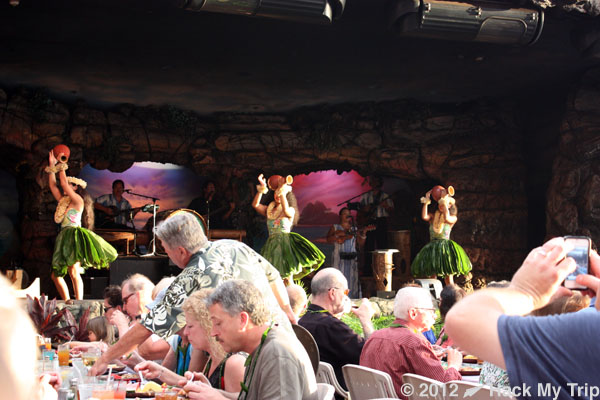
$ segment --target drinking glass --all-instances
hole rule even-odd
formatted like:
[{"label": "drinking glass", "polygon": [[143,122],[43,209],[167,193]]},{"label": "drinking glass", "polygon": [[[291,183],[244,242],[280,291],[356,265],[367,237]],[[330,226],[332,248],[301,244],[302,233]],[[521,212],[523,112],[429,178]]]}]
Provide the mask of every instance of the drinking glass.
[{"label": "drinking glass", "polygon": [[85,366],[90,367],[94,365],[96,361],[100,358],[101,353],[99,349],[90,349],[83,353],[82,355],[82,359]]},{"label": "drinking glass", "polygon": [[58,347],[58,358],[59,366],[68,366],[69,364],[70,355],[69,350],[69,345],[70,344],[66,343],[64,344],[60,344]]},{"label": "drinking glass", "polygon": [[47,350],[51,350],[52,346],[51,338],[44,338],[44,343],[46,351]]}]

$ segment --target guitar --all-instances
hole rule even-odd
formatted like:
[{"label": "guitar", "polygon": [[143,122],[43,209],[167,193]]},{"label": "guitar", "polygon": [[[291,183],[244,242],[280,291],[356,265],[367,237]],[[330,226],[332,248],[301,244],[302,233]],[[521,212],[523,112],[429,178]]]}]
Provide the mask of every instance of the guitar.
[{"label": "guitar", "polygon": [[359,233],[361,233],[361,236],[367,234],[365,233],[376,229],[376,225],[370,225],[359,228],[355,231],[347,230],[335,230],[332,235],[335,236],[335,240],[340,244],[354,237]]},{"label": "guitar", "polygon": [[[107,206],[107,208],[111,209],[113,214],[112,215],[108,214],[103,211],[99,209],[95,209],[95,217],[96,221],[95,225],[97,228],[101,228],[105,225],[113,223],[115,218],[123,214],[127,214],[131,212],[136,213],[141,210],[144,212],[151,212],[153,204],[146,204],[146,205],[129,209],[120,210],[115,206]],[[146,210],[150,209],[150,211]]]}]

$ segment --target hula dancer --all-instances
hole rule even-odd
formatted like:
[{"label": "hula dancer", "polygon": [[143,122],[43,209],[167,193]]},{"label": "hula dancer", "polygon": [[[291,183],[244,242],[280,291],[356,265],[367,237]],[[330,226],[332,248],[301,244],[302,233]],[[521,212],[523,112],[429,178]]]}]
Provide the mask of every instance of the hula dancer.
[{"label": "hula dancer", "polygon": [[268,187],[274,191],[274,200],[267,206],[259,203],[263,195],[268,192],[267,183],[262,173],[258,178],[259,184],[252,205],[259,214],[267,217],[267,224],[269,232],[269,237],[261,251],[261,255],[267,259],[280,273],[286,284],[290,284],[292,279],[300,279],[321,266],[325,259],[325,255],[311,242],[299,234],[290,231],[299,218],[299,213],[297,209],[297,201],[291,190],[292,176],[284,177],[277,175],[271,176],[268,181]]},{"label": "hula dancer", "polygon": [[[49,187],[58,204],[54,218],[56,223],[60,223],[62,228],[57,237],[52,262],[52,270],[51,277],[62,299],[70,300],[68,289],[64,277],[68,272],[73,284],[75,298],[79,300],[83,299],[83,282],[80,275],[83,269],[90,267],[99,268],[108,268],[110,263],[117,258],[117,251],[102,238],[86,228],[81,228],[82,216],[86,227],[93,229],[94,215],[91,197],[84,192],[87,184],[84,180],[74,177],[67,177],[65,171],[69,166],[64,162],[58,163],[53,151],[49,152],[49,165],[45,170],[49,175]],[[60,192],[55,175],[57,171],[64,195]]]},{"label": "hula dancer", "polygon": [[[443,187],[438,185],[426,193],[425,197],[421,197],[422,209],[422,220],[429,222],[430,242],[422,248],[415,258],[411,266],[412,276],[429,276],[434,275],[443,276],[446,284],[453,283],[453,274],[459,274],[466,275],[472,268],[470,260],[462,247],[450,239],[450,233],[452,228],[457,221],[457,209],[454,197],[454,188],[450,185],[447,190]],[[431,196],[438,202],[438,209],[433,213],[428,213],[428,206],[431,202]]]}]

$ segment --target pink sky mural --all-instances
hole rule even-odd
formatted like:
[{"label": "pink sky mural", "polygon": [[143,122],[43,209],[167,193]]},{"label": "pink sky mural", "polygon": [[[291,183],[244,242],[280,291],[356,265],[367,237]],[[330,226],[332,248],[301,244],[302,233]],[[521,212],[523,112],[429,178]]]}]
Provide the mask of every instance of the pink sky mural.
[{"label": "pink sky mural", "polygon": [[[116,173],[106,170],[96,170],[88,165],[82,171],[79,176],[88,182],[88,191],[93,198],[112,192],[112,182],[117,179],[122,179],[125,183],[125,187],[133,192],[155,197],[160,199],[157,203],[161,210],[184,208],[189,204],[192,199],[200,195],[202,182],[207,178],[198,176],[191,170],[171,164],[163,164],[150,162],[134,163],[131,168],[121,173]],[[307,175],[298,175],[294,177],[293,190],[298,200],[300,211],[310,202],[321,201],[332,212],[337,214],[340,208],[337,204],[370,189],[368,184],[364,183],[364,178],[354,171],[339,173],[331,170],[311,173]],[[134,208],[152,203],[152,201],[132,194],[124,194]],[[135,219],[136,228],[141,228],[153,214],[139,212]]]}]

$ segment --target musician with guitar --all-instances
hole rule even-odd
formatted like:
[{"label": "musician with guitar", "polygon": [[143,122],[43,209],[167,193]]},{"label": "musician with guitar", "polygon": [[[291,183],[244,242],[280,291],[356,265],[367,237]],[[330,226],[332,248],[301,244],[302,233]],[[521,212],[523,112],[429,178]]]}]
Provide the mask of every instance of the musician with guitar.
[{"label": "musician with guitar", "polygon": [[96,227],[107,229],[130,229],[127,224],[141,208],[132,209],[131,205],[128,200],[123,197],[124,189],[124,182],[118,178],[112,184],[112,194],[106,194],[97,198],[94,204],[96,211]]},{"label": "musician with guitar", "polygon": [[[388,244],[387,235],[390,215],[394,209],[394,205],[390,195],[382,191],[383,180],[377,176],[369,176],[368,181],[372,189],[361,196],[359,213],[357,217],[359,226],[371,225],[375,225],[375,230],[367,234],[364,250],[367,253],[377,249],[388,249]],[[371,275],[372,271],[371,264],[372,260],[369,254],[365,254],[363,268],[364,275]]]},{"label": "musician with guitar", "polygon": [[334,249],[332,255],[332,266],[341,271],[348,281],[349,295],[350,298],[362,298],[358,272],[358,253],[360,248],[364,246],[366,238],[367,231],[375,229],[375,226],[367,226],[357,229],[350,211],[347,207],[343,207],[339,212],[339,223],[331,226],[327,235],[327,243],[334,243]]}]

